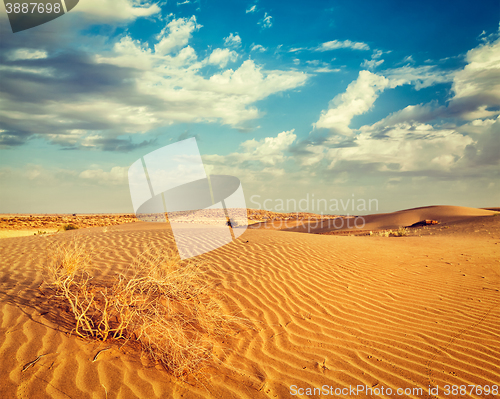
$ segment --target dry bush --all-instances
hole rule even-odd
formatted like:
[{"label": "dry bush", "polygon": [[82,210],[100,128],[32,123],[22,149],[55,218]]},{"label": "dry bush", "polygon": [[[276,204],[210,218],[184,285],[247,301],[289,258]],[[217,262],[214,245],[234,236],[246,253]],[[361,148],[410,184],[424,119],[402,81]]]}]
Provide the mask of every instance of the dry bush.
[{"label": "dry bush", "polygon": [[385,237],[389,237],[392,233],[392,230],[384,230],[380,231],[375,231],[377,232],[370,231],[370,235],[377,236]]},{"label": "dry bush", "polygon": [[391,233],[392,236],[399,237],[407,236],[409,235],[409,231],[408,229],[404,227],[400,227],[398,230]]},{"label": "dry bush", "polygon": [[61,225],[61,230],[67,231],[68,230],[73,230],[78,229],[78,226],[75,225],[70,223],[71,224],[66,224],[62,226]]},{"label": "dry bush", "polygon": [[399,229],[395,231],[391,230],[384,230],[375,232],[371,231],[370,232],[370,236],[392,237],[399,237],[408,236],[410,232],[407,228],[403,227],[400,227]]},{"label": "dry bush", "polygon": [[119,274],[114,282],[103,284],[92,277],[91,260],[91,251],[76,240],[66,245],[62,244],[54,246],[45,267],[46,282],[68,303],[75,319],[74,331],[80,336],[96,338],[101,340],[114,339],[134,340],[140,344],[144,353],[153,361],[160,364],[176,376],[187,375],[211,359],[213,347],[217,338],[228,333],[244,320],[224,313],[213,290],[207,281],[204,264],[192,260],[182,261],[174,251],[162,250],[149,246],[136,258],[127,271]]}]

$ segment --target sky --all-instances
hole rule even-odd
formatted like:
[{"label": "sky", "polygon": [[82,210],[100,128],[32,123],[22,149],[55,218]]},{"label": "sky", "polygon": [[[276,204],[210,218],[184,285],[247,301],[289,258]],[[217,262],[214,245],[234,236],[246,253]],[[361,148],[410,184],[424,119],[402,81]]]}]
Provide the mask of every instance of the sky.
[{"label": "sky", "polygon": [[69,13],[42,25],[12,34],[3,2],[0,6],[0,213],[133,213],[127,175],[130,166],[143,156],[162,147],[190,137],[196,138],[207,174],[234,175],[241,180],[247,207],[289,212],[306,211],[334,214],[371,214],[431,205],[455,205],[475,207],[500,207],[500,1],[409,2],[393,1],[194,1],[81,0]]}]

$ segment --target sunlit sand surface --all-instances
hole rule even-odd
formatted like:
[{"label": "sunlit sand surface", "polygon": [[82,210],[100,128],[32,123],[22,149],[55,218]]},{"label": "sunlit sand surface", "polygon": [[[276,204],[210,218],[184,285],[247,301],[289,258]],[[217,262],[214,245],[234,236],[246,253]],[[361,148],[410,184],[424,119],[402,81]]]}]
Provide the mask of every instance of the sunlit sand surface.
[{"label": "sunlit sand surface", "polygon": [[383,229],[409,225],[423,219],[437,219],[439,224],[412,230],[404,237],[322,235],[264,228],[249,228],[240,238],[225,246],[200,256],[211,265],[206,279],[218,280],[216,288],[227,297],[223,309],[251,320],[249,326],[224,340],[214,354],[217,362],[180,382],[121,342],[99,342],[80,338],[71,333],[71,314],[54,309],[38,288],[43,281],[39,268],[47,255],[47,243],[51,240],[70,240],[75,236],[91,240],[99,249],[94,262],[102,276],[111,277],[128,266],[144,243],[174,247],[173,236],[168,224],[142,222],[61,232],[54,235],[35,235],[0,239],[0,393],[8,398],[289,398],[291,386],[306,388],[363,386],[393,388],[422,388],[423,395],[411,394],[403,397],[429,397],[428,388],[439,386],[439,398],[451,398],[444,391],[444,385],[498,385],[500,381],[500,216],[496,212],[457,207],[439,207],[366,217],[366,229]]}]

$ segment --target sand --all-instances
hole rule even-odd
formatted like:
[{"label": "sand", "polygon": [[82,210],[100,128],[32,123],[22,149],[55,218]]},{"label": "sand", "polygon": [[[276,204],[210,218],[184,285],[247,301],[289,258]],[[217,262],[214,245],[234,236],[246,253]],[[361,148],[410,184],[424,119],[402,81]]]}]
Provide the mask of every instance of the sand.
[{"label": "sand", "polygon": [[[441,224],[425,228],[407,237],[347,236],[312,234],[261,228],[248,230],[233,243],[200,256],[210,263],[209,279],[218,279],[217,290],[226,295],[225,309],[250,319],[252,325],[224,341],[222,350],[215,351],[220,363],[180,382],[152,365],[126,345],[86,340],[70,334],[69,317],[58,312],[38,290],[42,277],[38,268],[45,260],[47,242],[51,240],[69,240],[73,237],[88,238],[100,249],[95,262],[103,276],[110,276],[126,267],[144,242],[173,247],[173,238],[167,224],[144,222],[69,231],[50,236],[42,235],[0,239],[0,391],[5,398],[288,398],[302,388],[346,388],[359,386],[375,389],[392,389],[394,397],[398,388],[416,390],[400,397],[423,398],[451,398],[459,395],[446,394],[445,385],[498,385],[500,381],[500,218],[493,211],[443,207],[368,217],[373,227],[383,228],[428,218],[439,220]],[[378,397],[365,394],[320,395],[318,391],[296,397]],[[439,394],[429,395],[429,387],[439,387]],[[482,394],[471,397],[493,397]]]}]

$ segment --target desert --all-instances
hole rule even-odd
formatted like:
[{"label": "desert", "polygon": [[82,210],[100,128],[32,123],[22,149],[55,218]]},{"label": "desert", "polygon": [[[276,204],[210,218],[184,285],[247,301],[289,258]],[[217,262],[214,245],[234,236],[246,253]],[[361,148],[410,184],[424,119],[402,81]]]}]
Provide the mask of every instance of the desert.
[{"label": "desert", "polygon": [[[308,233],[299,231],[312,222],[310,214],[297,218],[304,226],[277,229],[276,220],[290,220],[291,216],[259,212],[258,223],[250,224],[245,233],[229,244],[197,257],[207,265],[202,278],[210,282],[213,295],[224,314],[238,317],[243,321],[216,338],[208,359],[185,374],[175,375],[159,363],[152,360],[130,340],[83,336],[75,331],[75,317],[46,286],[43,265],[47,263],[52,244],[63,245],[75,242],[91,246],[96,279],[110,281],[130,266],[146,244],[158,249],[176,249],[169,223],[135,222],[93,227],[87,218],[77,229],[52,233],[0,239],[1,297],[0,389],[3,397],[56,398],[169,398],[366,397],[395,396],[415,398],[476,397],[494,397],[500,380],[499,357],[500,276],[499,271],[500,220],[498,208],[484,209],[444,206],[433,206],[365,217],[362,236],[354,231],[328,231],[320,224]],[[380,234],[388,230],[408,226],[425,219],[434,219],[439,223],[415,228],[406,227],[405,235]],[[466,396],[458,393],[467,386]]]}]

